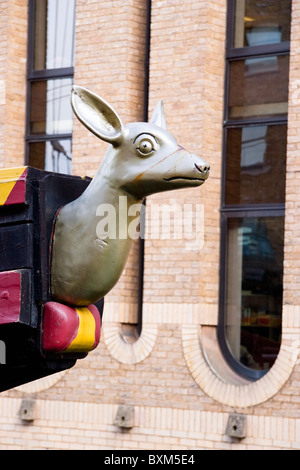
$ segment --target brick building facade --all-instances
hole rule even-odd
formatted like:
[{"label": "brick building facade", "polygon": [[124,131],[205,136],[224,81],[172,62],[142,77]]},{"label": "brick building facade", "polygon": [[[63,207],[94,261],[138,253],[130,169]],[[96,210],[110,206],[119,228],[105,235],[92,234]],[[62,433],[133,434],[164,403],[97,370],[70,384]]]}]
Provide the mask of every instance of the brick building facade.
[{"label": "brick building facade", "polygon": [[[125,270],[118,284],[106,297],[100,346],[68,371],[2,393],[0,397],[0,449],[13,449],[300,449],[300,355],[300,258],[299,213],[300,209],[298,153],[300,149],[299,73],[300,59],[300,0],[292,0],[286,170],[284,260],[281,347],[274,364],[269,371],[256,380],[248,380],[229,367],[223,356],[217,337],[220,295],[220,267],[224,261],[221,250],[220,213],[222,182],[226,27],[228,14],[226,1],[132,0],[76,0],[74,82],[99,94],[114,107],[125,123],[145,120],[145,110],[151,114],[158,100],[163,99],[168,127],[182,146],[205,158],[211,165],[210,179],[199,189],[186,189],[152,196],[147,199],[147,212],[156,204],[183,207],[201,204],[201,223],[195,228],[203,233],[199,250],[186,250],[186,239],[146,239],[144,245],[143,304],[139,307],[139,284],[140,244],[135,242]],[[28,12],[27,0],[7,0],[0,3],[0,168],[22,166],[25,162]],[[93,176],[107,147],[74,120],[72,139],[72,174]],[[246,436],[237,440],[227,435],[226,425],[232,412],[246,416]],[[114,424],[119,405],[124,405],[128,413],[133,410],[132,427],[125,429]],[[24,399],[32,400],[35,407],[35,419],[26,425],[18,413]],[[137,335],[135,326],[142,317],[142,331]],[[150,42],[148,34],[149,6],[151,2]]]}]

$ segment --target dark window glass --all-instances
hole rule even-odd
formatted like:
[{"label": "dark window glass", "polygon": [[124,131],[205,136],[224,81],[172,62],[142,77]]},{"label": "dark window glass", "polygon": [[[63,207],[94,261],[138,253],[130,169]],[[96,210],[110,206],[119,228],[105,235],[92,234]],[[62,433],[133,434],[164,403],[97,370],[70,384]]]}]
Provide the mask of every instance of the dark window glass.
[{"label": "dark window glass", "polygon": [[227,281],[226,304],[226,336],[232,355],[246,367],[256,370],[264,370],[270,368],[273,364],[279,351],[281,338],[281,315],[282,309],[284,217],[254,217],[252,218],[232,218],[228,219]]},{"label": "dark window glass", "polygon": [[70,102],[74,73],[74,47],[75,25],[75,10],[76,0],[29,0],[29,10],[28,65],[28,80],[26,144],[26,157],[28,165],[44,170],[65,173],[71,173],[73,114]]},{"label": "dark window glass", "polygon": [[287,144],[287,129],[286,125],[262,125],[260,126],[247,126],[227,129],[227,149],[226,172],[225,197],[225,203],[229,205],[269,204],[284,203],[285,199],[286,150]]},{"label": "dark window glass", "polygon": [[34,142],[29,143],[29,151],[28,149],[30,163],[33,167],[48,171],[69,174],[71,173],[72,149],[72,143],[71,139],[63,139],[59,140],[54,140]]},{"label": "dark window glass", "polygon": [[243,47],[249,47],[274,44],[285,42],[290,40],[291,8],[291,0],[266,0],[262,1],[252,0],[236,0],[235,16],[234,47],[238,48]]},{"label": "dark window glass", "polygon": [[229,79],[229,119],[258,118],[271,116],[286,115],[288,110],[289,55],[282,56],[269,56],[233,61],[230,64]]},{"label": "dark window glass", "polygon": [[236,372],[251,380],[260,378],[273,364],[279,352],[281,336],[283,277],[284,221],[289,81],[290,33],[292,0],[228,0],[228,20],[226,62],[226,87],[224,125],[224,167],[221,218],[221,257],[223,263],[220,268],[220,317],[218,336],[225,357]]},{"label": "dark window glass", "polygon": [[63,134],[72,133],[72,124],[73,120],[72,111],[70,103],[71,90],[73,81],[71,78],[61,79],[38,81],[31,82],[31,100],[30,105],[31,109],[30,122],[30,134]]},{"label": "dark window glass", "polygon": [[74,61],[74,28],[75,0],[35,0],[35,27],[34,50],[34,60],[33,62],[35,70],[51,69],[73,67]]}]

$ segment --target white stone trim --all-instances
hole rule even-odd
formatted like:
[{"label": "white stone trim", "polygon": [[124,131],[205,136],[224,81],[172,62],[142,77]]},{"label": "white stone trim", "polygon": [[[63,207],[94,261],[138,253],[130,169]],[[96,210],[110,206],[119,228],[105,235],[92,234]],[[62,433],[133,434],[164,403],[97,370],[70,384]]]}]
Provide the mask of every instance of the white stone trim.
[{"label": "white stone trim", "polygon": [[14,388],[16,390],[26,394],[32,394],[40,392],[50,388],[50,387],[55,386],[57,382],[63,378],[68,371],[69,370],[66,370],[49,376],[44,378],[42,378]]},{"label": "white stone trim", "polygon": [[18,398],[0,397],[0,413],[2,425],[0,429],[0,449],[32,449],[36,450],[43,449],[80,450],[119,449],[172,449],[177,450],[196,449],[253,450],[264,449],[281,450],[285,449],[294,450],[300,449],[300,419],[287,417],[263,415],[256,416],[251,414],[246,415],[247,424],[246,437],[240,442],[235,441],[224,435],[229,415],[229,412],[222,412],[191,409],[181,409],[169,407],[139,406],[134,406],[134,426],[127,434],[124,442],[124,433],[113,423],[118,409],[118,404],[81,402],[61,400],[50,400],[36,399],[36,418],[30,426],[24,426],[18,415],[22,400]]},{"label": "white stone trim", "polygon": [[243,408],[260,404],[276,395],[289,378],[296,364],[299,360],[300,348],[300,329],[299,322],[300,306],[285,306],[283,309],[283,327],[281,348],[275,364],[265,376],[255,382],[239,385],[231,383],[217,376],[209,365],[202,347],[201,338],[201,326],[194,324],[182,326],[182,341],[185,358],[189,369],[194,379],[199,386],[208,396],[221,403],[236,408]]},{"label": "white stone trim", "polygon": [[156,340],[158,330],[156,324],[148,324],[144,325],[140,336],[137,341],[131,344],[125,342],[122,337],[119,323],[107,322],[103,329],[103,334],[102,338],[112,357],[121,363],[128,364],[135,364],[141,362],[149,355],[153,348]]},{"label": "white stone trim", "polygon": [[101,336],[112,357],[121,363],[130,364],[135,364],[144,360],[151,352],[154,346],[158,332],[158,325],[161,324],[208,324],[216,324],[217,318],[217,306],[209,304],[200,306],[199,304],[161,303],[145,303],[143,306],[143,322],[141,335],[137,341],[131,344],[126,343],[123,339],[120,329],[120,323],[130,323],[130,319],[134,317],[132,309],[137,307],[136,303],[134,306],[123,303],[105,302],[104,307],[102,331]]}]

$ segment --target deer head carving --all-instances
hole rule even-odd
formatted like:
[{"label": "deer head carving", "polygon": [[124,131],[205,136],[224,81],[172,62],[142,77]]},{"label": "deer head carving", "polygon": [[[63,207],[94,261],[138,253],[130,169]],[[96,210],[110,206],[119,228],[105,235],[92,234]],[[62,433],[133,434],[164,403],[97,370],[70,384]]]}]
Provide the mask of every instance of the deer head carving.
[{"label": "deer head carving", "polygon": [[[96,227],[99,221],[99,206],[104,205],[111,205],[115,210],[119,221],[120,197],[126,198],[126,209],[135,204],[141,204],[145,197],[154,193],[188,187],[196,187],[202,185],[209,176],[209,164],[202,159],[179,146],[171,133],[167,132],[162,101],[155,109],[150,123],[132,123],[124,126],[120,118],[108,103],[98,96],[82,87],[74,86],[72,92],[72,107],[77,118],[94,134],[99,138],[110,144],[102,163],[93,179],[83,194],[78,199],[61,208],[56,221],[53,239],[51,271],[51,287],[52,297],[59,301],[77,306],[87,305],[96,302],[105,295],[117,282],[124,268],[131,245],[131,237],[100,237]],[[129,215],[126,223],[130,223]]]}]

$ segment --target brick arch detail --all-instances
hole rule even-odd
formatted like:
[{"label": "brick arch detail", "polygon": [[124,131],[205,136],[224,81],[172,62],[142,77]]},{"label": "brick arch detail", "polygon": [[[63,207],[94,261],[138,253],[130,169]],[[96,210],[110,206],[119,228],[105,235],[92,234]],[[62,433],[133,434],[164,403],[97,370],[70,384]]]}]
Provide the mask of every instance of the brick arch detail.
[{"label": "brick arch detail", "polygon": [[274,365],[267,374],[257,381],[238,384],[222,377],[214,371],[210,365],[205,351],[201,339],[203,327],[195,324],[189,324],[182,325],[182,342],[185,359],[188,367],[195,381],[202,390],[209,396],[220,403],[237,408],[244,408],[260,404],[268,400],[278,393],[290,377],[293,370],[299,360],[300,350],[300,328],[295,325],[291,329],[291,325],[288,325],[289,319],[294,318],[293,323],[299,320],[300,307],[289,307],[284,308],[282,342],[280,352]]},{"label": "brick arch detail", "polygon": [[139,337],[134,343],[126,343],[122,336],[119,322],[109,322],[104,326],[102,331],[104,342],[112,357],[122,364],[135,364],[143,361],[152,351],[157,337],[158,329],[156,324],[145,324]]}]

